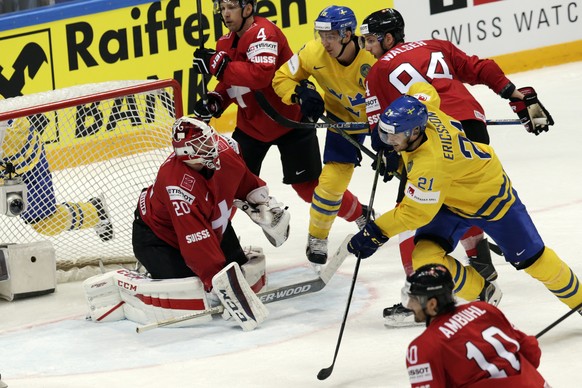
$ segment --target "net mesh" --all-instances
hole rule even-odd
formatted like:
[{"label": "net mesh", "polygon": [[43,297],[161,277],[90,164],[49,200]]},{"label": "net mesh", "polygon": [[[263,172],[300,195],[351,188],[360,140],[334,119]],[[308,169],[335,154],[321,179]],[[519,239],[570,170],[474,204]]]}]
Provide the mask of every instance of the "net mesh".
[{"label": "net mesh", "polygon": [[[0,243],[25,243],[43,240],[51,240],[56,252],[59,281],[68,281],[89,276],[93,273],[84,268],[135,263],[131,242],[133,214],[141,190],[153,183],[159,167],[171,151],[171,127],[176,118],[182,115],[179,85],[174,80],[159,81],[121,81],[84,85],[8,99],[0,100],[0,200],[3,204],[1,211],[20,215],[14,216],[0,215]],[[27,208],[19,214],[18,195],[26,196]]]}]

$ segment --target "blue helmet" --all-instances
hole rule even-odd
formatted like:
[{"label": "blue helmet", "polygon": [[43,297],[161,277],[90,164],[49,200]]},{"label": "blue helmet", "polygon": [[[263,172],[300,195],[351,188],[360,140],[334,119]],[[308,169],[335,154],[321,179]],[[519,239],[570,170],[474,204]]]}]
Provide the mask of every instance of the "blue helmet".
[{"label": "blue helmet", "polygon": [[403,95],[391,103],[381,115],[378,127],[379,136],[382,141],[387,144],[388,135],[391,134],[405,133],[406,136],[410,136],[413,129],[419,127],[422,133],[425,129],[428,119],[428,112],[426,106],[416,98],[408,95]]},{"label": "blue helmet", "polygon": [[346,37],[344,32],[348,29],[353,32],[355,32],[357,25],[357,20],[353,11],[349,7],[332,5],[323,9],[315,21],[315,31],[330,31],[337,30],[342,38]]}]

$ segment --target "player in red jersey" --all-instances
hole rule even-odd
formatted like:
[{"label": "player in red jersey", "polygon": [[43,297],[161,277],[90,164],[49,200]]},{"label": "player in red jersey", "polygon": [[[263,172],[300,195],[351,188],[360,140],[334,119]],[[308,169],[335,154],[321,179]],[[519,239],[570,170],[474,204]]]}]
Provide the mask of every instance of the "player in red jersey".
[{"label": "player in red jersey", "polygon": [[[393,101],[407,92],[410,86],[417,82],[431,83],[440,95],[442,111],[460,121],[467,136],[471,141],[489,144],[485,113],[482,107],[463,84],[484,84],[504,99],[510,99],[510,105],[520,118],[527,131],[537,135],[553,124],[553,119],[537,98],[535,90],[530,87],[517,89],[493,60],[468,55],[448,41],[433,39],[405,43],[404,21],[400,13],[391,7],[374,12],[365,18],[360,28],[362,36],[361,44],[378,59],[366,77],[366,103],[368,119],[372,132],[372,146],[377,149],[381,144],[374,129],[383,110]],[[462,237],[461,242],[472,266],[476,268],[485,279],[492,281],[497,278],[497,273],[492,263],[487,241],[481,228],[473,227]],[[400,234],[400,248],[402,263],[408,275],[413,270],[411,256],[414,245],[414,230]],[[398,304],[384,310],[387,325],[400,325],[405,321],[411,322],[412,314]],[[397,154],[388,151],[386,166],[398,167]],[[397,204],[403,197],[406,171],[403,169]]]},{"label": "player in red jersey", "polygon": [[[215,13],[219,13],[229,32],[218,40],[216,50],[208,49],[197,49],[194,55],[194,64],[202,74],[212,74],[220,81],[213,92],[208,93],[208,101],[206,105],[201,99],[195,103],[195,113],[206,120],[219,116],[232,102],[238,106],[237,121],[232,137],[239,143],[245,163],[254,174],[260,175],[262,163],[271,146],[276,146],[280,152],[283,171],[283,183],[291,185],[303,200],[310,203],[322,169],[320,152],[316,132],[310,129],[291,129],[276,123],[260,108],[253,93],[262,92],[270,104],[285,117],[297,121],[303,119],[299,105],[286,105],[275,92],[271,84],[276,70],[288,61],[293,55],[286,38],[280,29],[270,21],[255,14],[256,0],[214,0]],[[338,215],[348,221],[354,221],[363,214],[362,207],[357,198],[350,191],[345,192]]]},{"label": "player in red jersey", "polygon": [[550,387],[536,369],[540,364],[541,351],[535,337],[527,335],[515,328],[498,308],[485,302],[473,302],[461,305],[456,305],[453,294],[454,282],[446,266],[435,264],[428,264],[419,268],[408,277],[402,291],[402,304],[413,311],[416,322],[426,322],[426,330],[409,345],[406,358],[409,379],[412,387],[428,387],[432,388],[447,387],[499,387]]},{"label": "player in red jersey", "polygon": [[141,193],[135,215],[132,240],[135,256],[154,279],[184,278],[194,276],[199,277],[207,291],[212,290],[212,278],[230,262],[235,262],[242,266],[246,263],[247,259],[230,224],[236,199],[246,202],[256,209],[251,218],[279,245],[284,242],[288,234],[289,213],[271,197],[265,182],[250,171],[239,154],[236,142],[224,136],[219,136],[213,128],[198,120],[185,117],[177,120],[173,127],[173,143],[175,152],[171,154],[159,169],[155,183]]}]

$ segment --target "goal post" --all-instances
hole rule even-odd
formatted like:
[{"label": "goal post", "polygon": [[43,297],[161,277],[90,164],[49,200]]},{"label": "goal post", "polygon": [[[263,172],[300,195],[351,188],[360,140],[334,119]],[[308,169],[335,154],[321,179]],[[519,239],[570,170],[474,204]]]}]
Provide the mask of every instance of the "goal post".
[{"label": "goal post", "polygon": [[0,244],[20,244],[49,240],[55,248],[58,272],[69,272],[59,275],[59,282],[86,277],[73,275],[80,269],[93,266],[135,263],[131,241],[133,215],[141,190],[153,183],[159,167],[171,152],[171,128],[176,118],[183,115],[180,86],[175,80],[142,80],[138,81],[115,81],[83,85],[0,100],[0,194],[10,195],[15,183],[25,184],[28,207],[16,216],[0,214]]}]

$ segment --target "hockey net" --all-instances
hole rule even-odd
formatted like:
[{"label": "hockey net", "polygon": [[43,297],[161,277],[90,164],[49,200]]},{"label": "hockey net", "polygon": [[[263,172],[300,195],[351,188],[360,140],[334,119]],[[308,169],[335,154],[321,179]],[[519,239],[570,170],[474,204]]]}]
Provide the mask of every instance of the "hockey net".
[{"label": "hockey net", "polygon": [[[58,282],[83,279],[97,272],[95,268],[127,266],[135,264],[131,241],[133,215],[142,189],[153,183],[159,167],[171,151],[171,127],[176,118],[182,115],[181,91],[178,83],[173,80],[117,81],[83,85],[1,100],[0,101],[0,185],[10,184],[7,168],[11,165],[28,190],[28,208],[19,216],[0,215],[0,244],[27,243],[43,240],[51,240],[56,252]],[[103,209],[108,210],[113,231],[103,228]],[[107,233],[97,234],[99,228]],[[102,201],[95,206],[95,198]]]}]

